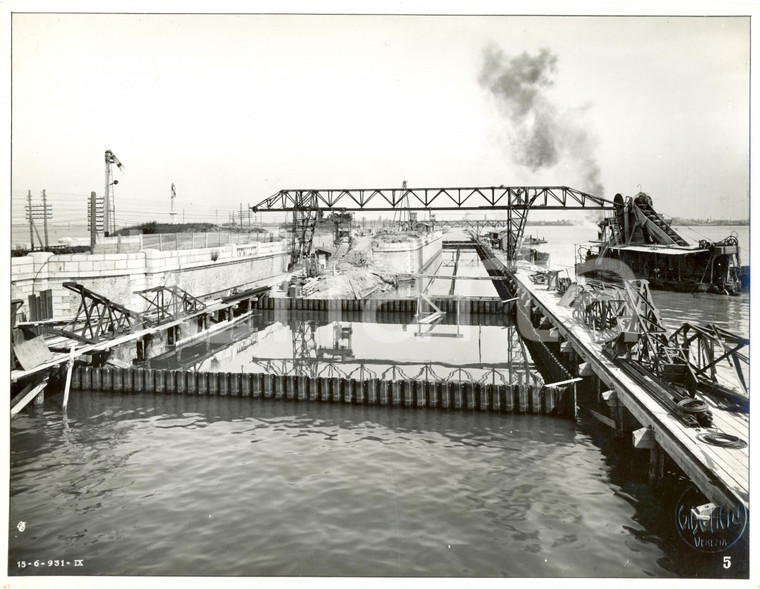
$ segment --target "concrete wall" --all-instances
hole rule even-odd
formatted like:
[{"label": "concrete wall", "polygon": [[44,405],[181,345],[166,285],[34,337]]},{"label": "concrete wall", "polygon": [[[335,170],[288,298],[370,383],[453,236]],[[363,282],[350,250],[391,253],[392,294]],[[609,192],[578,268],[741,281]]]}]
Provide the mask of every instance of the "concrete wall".
[{"label": "concrete wall", "polygon": [[112,237],[100,237],[92,253],[98,254],[137,253],[143,250],[152,249],[162,251],[197,249],[203,249],[213,247],[220,247],[231,244],[241,245],[250,243],[279,241],[279,237],[270,232],[233,233],[228,232],[203,232],[199,233],[144,234]]},{"label": "concrete wall", "polygon": [[62,286],[65,281],[74,281],[116,302],[136,311],[143,311],[146,302],[133,291],[161,285],[176,285],[193,295],[199,297],[241,286],[247,286],[286,271],[289,256],[287,242],[268,242],[240,245],[226,245],[222,247],[163,252],[149,249],[129,254],[84,254],[54,255],[43,251],[12,259],[12,298],[22,298],[25,304],[19,311],[28,313],[27,295],[52,288],[54,317],[70,317],[77,312],[80,296]]},{"label": "concrete wall", "polygon": [[390,264],[400,273],[423,273],[429,269],[434,271],[434,268],[429,268],[434,261],[440,258],[443,240],[441,232],[434,232],[415,239],[398,243],[384,243],[373,246],[372,253],[374,259]]}]

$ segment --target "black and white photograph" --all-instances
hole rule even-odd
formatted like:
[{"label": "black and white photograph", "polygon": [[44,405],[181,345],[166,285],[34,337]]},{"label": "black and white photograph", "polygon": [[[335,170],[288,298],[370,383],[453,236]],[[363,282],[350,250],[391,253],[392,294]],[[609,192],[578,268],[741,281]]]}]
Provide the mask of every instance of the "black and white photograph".
[{"label": "black and white photograph", "polygon": [[752,35],[757,6],[745,3],[664,4],[356,3],[64,3],[3,2],[6,223],[9,244],[10,362],[3,501],[7,500],[3,587],[203,587],[268,583],[450,585],[521,580],[596,584],[620,579],[758,586],[750,555],[750,238]]}]

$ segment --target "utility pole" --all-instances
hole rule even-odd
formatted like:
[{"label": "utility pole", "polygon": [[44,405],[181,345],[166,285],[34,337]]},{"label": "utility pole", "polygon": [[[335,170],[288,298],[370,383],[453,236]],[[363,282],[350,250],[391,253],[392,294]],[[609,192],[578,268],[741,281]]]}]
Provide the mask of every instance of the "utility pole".
[{"label": "utility pole", "polygon": [[27,212],[29,221],[30,241],[30,248],[33,252],[34,248],[34,238],[33,233],[34,229],[33,224],[32,208],[31,201],[31,191],[29,189],[27,199]]},{"label": "utility pole", "polygon": [[248,216],[248,228],[249,234],[251,231],[251,210],[249,202],[248,204],[247,210]]},{"label": "utility pole", "polygon": [[242,206],[242,203],[239,203],[239,215],[240,229],[242,233],[243,227]]},{"label": "utility pole", "polygon": [[44,231],[45,249],[49,249],[48,228],[48,222],[47,224],[48,216],[48,209],[46,195],[46,191],[44,188],[42,192],[43,208],[43,221]]},{"label": "utility pole", "polygon": [[123,165],[113,153],[111,150],[105,150],[105,180],[104,203],[104,235],[108,236],[112,230],[115,230],[115,209],[111,186],[117,184],[117,180],[112,181],[112,164],[116,164],[118,168],[123,170]]},{"label": "utility pole", "polygon": [[90,244],[91,252],[93,252],[96,244],[97,234],[97,215],[96,196],[96,192],[92,190],[90,197]]},{"label": "utility pole", "polygon": [[111,201],[110,195],[111,189],[111,181],[112,171],[111,166],[113,154],[110,150],[105,150],[105,179],[104,202],[104,238],[110,235],[110,225],[111,213],[110,215]]}]

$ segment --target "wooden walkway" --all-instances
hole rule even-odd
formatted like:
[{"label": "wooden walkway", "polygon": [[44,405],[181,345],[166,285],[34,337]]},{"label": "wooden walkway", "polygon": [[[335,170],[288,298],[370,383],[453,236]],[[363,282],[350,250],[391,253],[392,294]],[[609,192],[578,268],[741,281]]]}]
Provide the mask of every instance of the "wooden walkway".
[{"label": "wooden walkway", "polygon": [[517,269],[516,277],[521,294],[529,297],[557,329],[562,339],[568,341],[605,385],[616,394],[628,411],[644,426],[651,427],[656,441],[711,501],[717,504],[736,506],[740,502],[749,510],[749,446],[739,449],[710,445],[698,439],[698,435],[716,429],[749,442],[749,414],[723,410],[707,397],[703,396],[713,415],[713,428],[687,427],[647,392],[646,387],[632,378],[621,368],[602,354],[602,344],[594,341],[593,333],[582,323],[573,317],[572,308],[558,306],[559,296],[556,291],[547,291],[546,285],[537,285],[530,282],[528,269]]}]

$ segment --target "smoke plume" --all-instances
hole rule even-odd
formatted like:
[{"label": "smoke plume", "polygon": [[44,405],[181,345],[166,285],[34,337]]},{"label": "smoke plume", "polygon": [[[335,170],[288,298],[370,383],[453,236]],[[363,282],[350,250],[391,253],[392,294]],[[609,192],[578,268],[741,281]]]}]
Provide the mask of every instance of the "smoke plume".
[{"label": "smoke plume", "polygon": [[548,90],[553,84],[552,75],[556,69],[558,58],[546,48],[540,49],[537,55],[532,56],[525,52],[513,57],[505,55],[501,49],[495,46],[489,46],[484,49],[484,58],[478,80],[481,86],[491,93],[508,122],[511,157],[514,162],[533,171],[550,168],[562,161],[573,161],[579,169],[583,186],[578,188],[596,195],[603,195],[603,188],[600,182],[600,170],[594,154],[595,140],[586,129],[584,121],[588,106],[572,109],[561,109],[551,101]]}]

